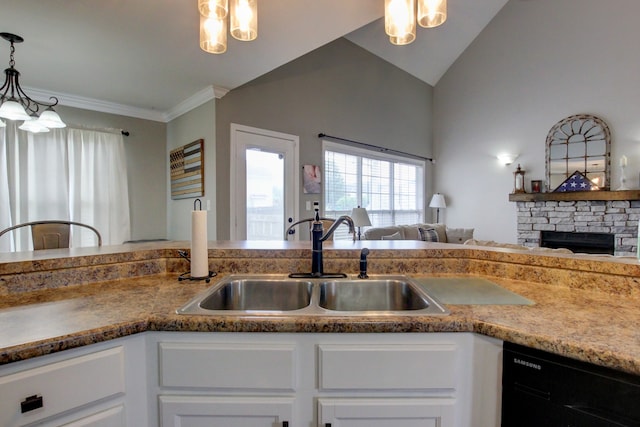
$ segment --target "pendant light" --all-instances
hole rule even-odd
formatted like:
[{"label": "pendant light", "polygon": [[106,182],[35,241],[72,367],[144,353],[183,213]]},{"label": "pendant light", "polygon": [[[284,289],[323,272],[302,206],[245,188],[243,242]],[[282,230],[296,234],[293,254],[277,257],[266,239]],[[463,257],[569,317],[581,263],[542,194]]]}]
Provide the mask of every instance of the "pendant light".
[{"label": "pendant light", "polygon": [[432,28],[443,24],[447,18],[447,0],[418,0],[418,13],[417,19],[419,25],[425,28]]},{"label": "pendant light", "polygon": [[52,108],[59,103],[56,97],[50,97],[51,102],[44,102],[36,101],[29,97],[20,86],[19,78],[20,73],[15,67],[15,62],[14,58],[15,48],[14,44],[23,42],[25,40],[20,36],[9,33],[0,33],[0,37],[10,42],[10,55],[9,68],[5,69],[5,82],[0,88],[0,118],[3,118],[14,121],[21,120],[25,122],[18,128],[32,132],[45,132],[52,128],[62,128],[66,126],[59,116]]},{"label": "pendant light", "polygon": [[385,20],[385,31],[393,45],[405,45],[414,41],[416,37],[416,21],[421,26],[427,28],[432,28],[443,24],[447,18],[447,0],[417,0],[417,7],[416,0],[384,0]]},{"label": "pendant light", "polygon": [[257,6],[257,0],[231,0],[230,31],[232,36],[238,40],[243,41],[251,41],[257,38],[257,19],[258,15]]},{"label": "pendant light", "polygon": [[223,54],[227,49],[227,18],[207,17],[200,15],[200,48],[206,52],[216,54]]},{"label": "pendant light", "polygon": [[415,0],[385,0],[385,31],[393,44],[402,45],[411,43],[415,39],[416,33],[416,21],[415,10],[416,12]]},{"label": "pendant light", "polygon": [[215,17],[219,19],[225,19],[228,13],[228,0],[198,0],[198,8],[201,15],[207,17]]},{"label": "pendant light", "polygon": [[233,37],[242,41],[250,41],[257,38],[257,0],[213,0],[198,0],[198,8],[200,15],[200,48],[209,53],[218,54],[226,52],[227,48],[227,27]]}]

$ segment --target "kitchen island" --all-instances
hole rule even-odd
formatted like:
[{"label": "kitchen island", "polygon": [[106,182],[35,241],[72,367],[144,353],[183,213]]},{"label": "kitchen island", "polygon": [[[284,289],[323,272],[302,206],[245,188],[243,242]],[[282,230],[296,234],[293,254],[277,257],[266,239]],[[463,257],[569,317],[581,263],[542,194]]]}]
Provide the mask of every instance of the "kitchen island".
[{"label": "kitchen island", "polygon": [[[446,304],[450,315],[290,316],[177,315],[176,310],[224,275],[304,272],[310,270],[310,251],[307,242],[209,242],[209,267],[219,275],[210,282],[177,280],[190,267],[178,252],[189,247],[189,242],[165,242],[103,247],[0,254],[0,388],[6,392],[22,387],[5,411],[12,411],[20,402],[35,410],[24,415],[25,420],[51,420],[51,425],[98,425],[108,419],[114,425],[173,425],[173,419],[253,413],[266,417],[265,425],[286,420],[328,424],[343,411],[363,414],[366,408],[384,406],[383,416],[394,413],[406,417],[413,411],[446,426],[495,425],[499,415],[499,357],[502,341],[509,341],[625,372],[640,374],[640,340],[636,332],[640,264],[633,258],[568,255],[411,241],[384,241],[376,242],[333,242],[325,245],[325,271],[340,271],[356,276],[361,248],[369,247],[369,274],[403,274],[422,281],[430,278],[488,280],[531,301],[531,305],[493,304],[491,300],[476,304]],[[51,388],[60,374],[82,391],[75,399],[51,403],[51,396],[61,395],[59,390]],[[40,395],[29,396],[30,382],[39,381],[49,404],[43,409]],[[83,379],[102,374],[96,388]],[[312,409],[317,404],[317,420]]]},{"label": "kitchen island", "polygon": [[[640,337],[635,326],[640,319],[640,265],[635,258],[550,254],[457,245],[405,241],[399,242],[366,242],[336,242],[325,245],[325,270],[358,274],[359,249],[370,248],[369,269],[370,274],[404,274],[409,276],[484,277],[505,288],[533,301],[535,305],[446,305],[452,313],[448,316],[343,318],[337,317],[286,317],[246,318],[234,316],[188,316],[175,314],[175,310],[212,284],[201,281],[178,281],[179,274],[188,271],[188,264],[177,252],[190,246],[187,242],[166,242],[0,254],[0,365],[67,349],[147,331],[272,332],[473,332],[640,375]],[[285,273],[309,270],[310,252],[307,242],[209,242],[209,267],[219,275],[249,273]]]}]

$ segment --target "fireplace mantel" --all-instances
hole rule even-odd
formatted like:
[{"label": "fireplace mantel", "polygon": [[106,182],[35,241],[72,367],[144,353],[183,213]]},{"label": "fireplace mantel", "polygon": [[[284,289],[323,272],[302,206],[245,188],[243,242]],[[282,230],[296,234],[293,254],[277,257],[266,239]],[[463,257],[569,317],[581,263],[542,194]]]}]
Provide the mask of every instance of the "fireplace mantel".
[{"label": "fireplace mantel", "polygon": [[597,191],[556,192],[544,193],[523,193],[509,194],[509,201],[514,202],[545,201],[606,201],[629,200],[640,200],[640,190],[606,191]]}]

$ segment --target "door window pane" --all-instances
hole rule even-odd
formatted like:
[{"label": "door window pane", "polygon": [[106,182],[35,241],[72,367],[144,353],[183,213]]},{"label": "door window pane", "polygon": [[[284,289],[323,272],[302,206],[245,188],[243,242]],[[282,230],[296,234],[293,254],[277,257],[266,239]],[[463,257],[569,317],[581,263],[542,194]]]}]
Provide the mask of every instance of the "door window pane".
[{"label": "door window pane", "polygon": [[284,189],[284,158],[283,154],[251,149],[246,149],[246,182],[247,188],[246,192],[247,220],[247,240],[283,240],[283,226],[285,222]]}]

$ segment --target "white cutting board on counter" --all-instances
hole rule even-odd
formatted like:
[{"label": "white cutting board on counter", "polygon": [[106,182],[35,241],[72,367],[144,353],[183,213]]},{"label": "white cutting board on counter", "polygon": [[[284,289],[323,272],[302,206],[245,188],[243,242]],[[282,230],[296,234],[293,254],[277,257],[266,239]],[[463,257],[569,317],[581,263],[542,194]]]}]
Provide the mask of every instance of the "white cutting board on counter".
[{"label": "white cutting board on counter", "polygon": [[534,302],[502,287],[484,278],[430,278],[424,277],[415,279],[428,293],[436,298],[443,304],[454,304],[465,305],[470,304],[519,305],[533,305]]}]

